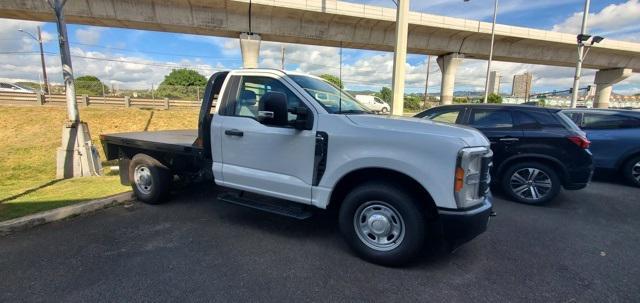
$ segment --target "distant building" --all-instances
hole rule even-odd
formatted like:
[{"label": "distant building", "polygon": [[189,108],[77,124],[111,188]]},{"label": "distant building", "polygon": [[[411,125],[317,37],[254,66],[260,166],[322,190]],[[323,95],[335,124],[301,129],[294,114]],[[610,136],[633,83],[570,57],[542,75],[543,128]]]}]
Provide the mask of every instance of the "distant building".
[{"label": "distant building", "polygon": [[512,96],[515,97],[526,98],[530,95],[531,91],[532,78],[532,74],[528,72],[520,75],[514,75],[513,79],[512,90]]},{"label": "distant building", "polygon": [[491,94],[500,94],[500,83],[501,77],[500,73],[496,71],[492,71],[490,74],[488,88],[488,93]]}]

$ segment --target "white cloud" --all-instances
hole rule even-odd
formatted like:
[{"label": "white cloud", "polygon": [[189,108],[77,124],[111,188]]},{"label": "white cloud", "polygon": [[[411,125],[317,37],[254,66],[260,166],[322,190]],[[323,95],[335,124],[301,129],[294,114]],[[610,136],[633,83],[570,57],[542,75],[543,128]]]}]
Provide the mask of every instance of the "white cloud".
[{"label": "white cloud", "polygon": [[[633,31],[637,37],[640,30],[638,23],[640,19],[640,0],[628,0],[627,2],[619,4],[611,4],[602,9],[601,11],[589,14],[588,23],[588,32],[596,34],[608,35],[614,37],[617,35],[628,34]],[[582,22],[583,12],[576,12],[562,23],[554,25],[552,29],[554,31],[570,33],[578,33]]]},{"label": "white cloud", "polygon": [[96,44],[100,41],[101,31],[100,29],[93,27],[90,27],[86,28],[80,28],[75,31],[75,36],[78,41],[79,42],[85,44]]}]

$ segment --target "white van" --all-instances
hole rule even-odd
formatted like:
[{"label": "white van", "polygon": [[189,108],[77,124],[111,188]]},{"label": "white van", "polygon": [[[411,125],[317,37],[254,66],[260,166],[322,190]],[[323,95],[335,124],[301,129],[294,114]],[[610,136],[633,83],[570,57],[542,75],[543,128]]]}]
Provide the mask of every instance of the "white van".
[{"label": "white van", "polygon": [[375,112],[378,112],[384,114],[388,114],[390,110],[390,105],[376,96],[368,95],[355,95],[356,100],[358,101],[369,109]]}]

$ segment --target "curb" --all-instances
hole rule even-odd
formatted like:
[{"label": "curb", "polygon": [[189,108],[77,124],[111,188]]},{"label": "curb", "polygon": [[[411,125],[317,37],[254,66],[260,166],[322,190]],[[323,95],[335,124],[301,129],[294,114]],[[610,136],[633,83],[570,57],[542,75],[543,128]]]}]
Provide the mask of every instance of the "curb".
[{"label": "curb", "polygon": [[96,211],[105,208],[125,203],[134,199],[132,191],[123,193],[95,200],[83,202],[42,212],[17,218],[2,222],[0,222],[0,235],[2,235],[17,231],[22,230],[71,217]]}]

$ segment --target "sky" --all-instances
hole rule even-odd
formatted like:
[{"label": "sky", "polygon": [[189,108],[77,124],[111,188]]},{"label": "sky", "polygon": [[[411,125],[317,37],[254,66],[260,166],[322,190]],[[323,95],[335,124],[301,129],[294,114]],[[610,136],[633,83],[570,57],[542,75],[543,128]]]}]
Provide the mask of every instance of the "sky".
[{"label": "sky", "polygon": [[[172,69],[184,67],[195,69],[206,77],[218,70],[242,67],[238,39],[115,28],[108,28],[69,24],[68,29],[75,76],[94,75],[110,86],[126,88],[148,89],[157,86]],[[285,69],[317,74],[340,74],[340,61],[342,78],[348,90],[378,90],[383,86],[391,87],[392,53],[351,49],[342,49],[342,61],[339,48],[279,43],[262,41],[259,67],[279,68],[281,64],[281,48],[285,47]],[[42,26],[47,70],[51,82],[60,83],[62,78],[55,23],[0,19],[0,81],[38,81],[41,76],[38,43],[18,29],[35,33],[35,26]],[[579,33],[584,0],[501,0],[497,23],[570,33]],[[640,43],[640,0],[600,0],[591,2],[589,33],[605,36],[606,38]],[[501,92],[509,95],[513,75],[531,71],[534,77],[533,92],[542,92],[568,89],[572,84],[574,68],[512,63],[494,61],[491,67],[502,75]],[[493,15],[493,1],[489,0],[436,0],[424,1],[412,0],[410,10],[421,12],[490,22]],[[483,91],[487,61],[465,59],[456,76],[456,91]],[[428,56],[408,54],[406,66],[406,93],[424,92]],[[640,74],[635,74],[628,79],[614,86],[614,92],[621,94],[640,94]],[[434,57],[430,68],[429,93],[434,94],[440,91],[440,73]],[[351,0],[349,2],[394,7],[393,0]],[[584,70],[582,85],[593,83],[595,70]]]}]

